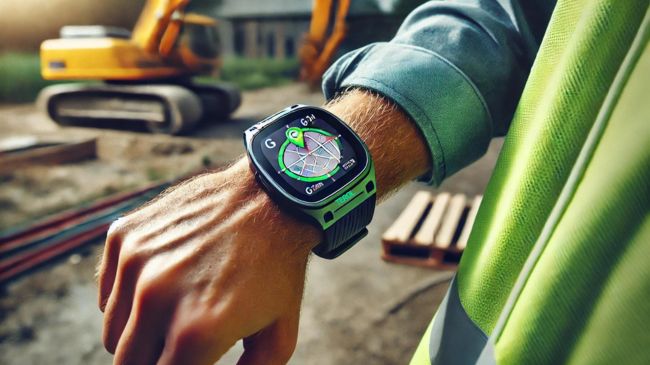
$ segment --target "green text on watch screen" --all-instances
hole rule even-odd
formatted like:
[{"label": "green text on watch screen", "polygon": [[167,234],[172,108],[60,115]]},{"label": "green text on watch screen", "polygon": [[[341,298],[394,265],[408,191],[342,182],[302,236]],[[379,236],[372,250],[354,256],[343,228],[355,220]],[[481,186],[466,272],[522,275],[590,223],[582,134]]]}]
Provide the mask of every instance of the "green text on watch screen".
[{"label": "green text on watch screen", "polygon": [[330,125],[313,113],[305,113],[305,115],[286,124],[259,141],[264,156],[277,175],[289,185],[299,197],[309,200],[329,188],[340,180],[345,180],[349,172],[356,170],[359,160],[349,141]]}]

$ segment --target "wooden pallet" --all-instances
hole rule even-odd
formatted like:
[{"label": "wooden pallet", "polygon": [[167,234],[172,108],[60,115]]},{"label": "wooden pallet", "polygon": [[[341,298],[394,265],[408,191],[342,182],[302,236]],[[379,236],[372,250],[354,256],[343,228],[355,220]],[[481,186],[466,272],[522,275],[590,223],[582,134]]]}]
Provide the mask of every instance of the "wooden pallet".
[{"label": "wooden pallet", "polygon": [[439,269],[455,269],[466,246],[469,235],[482,199],[480,195],[469,200],[465,194],[441,193],[434,197],[432,193],[427,191],[418,191],[393,224],[386,231],[382,237],[383,252],[382,257],[385,261]]}]

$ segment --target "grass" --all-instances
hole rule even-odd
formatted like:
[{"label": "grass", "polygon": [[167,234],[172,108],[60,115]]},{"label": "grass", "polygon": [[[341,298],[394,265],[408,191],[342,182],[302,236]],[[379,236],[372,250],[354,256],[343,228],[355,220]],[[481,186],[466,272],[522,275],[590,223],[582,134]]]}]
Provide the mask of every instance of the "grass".
[{"label": "grass", "polygon": [[149,181],[153,182],[162,180],[166,175],[164,172],[157,168],[152,167],[148,167],[146,170],[147,177]]},{"label": "grass", "polygon": [[297,59],[275,60],[277,59],[247,59],[246,58],[225,58],[220,74],[222,80],[232,83],[238,86],[243,90],[249,90],[277,86],[289,83],[297,79],[299,70],[299,63]]},{"label": "grass", "polygon": [[[220,74],[220,79],[239,86],[243,90],[250,90],[287,84],[297,79],[299,64],[296,59],[279,60],[271,59],[249,59],[232,57],[225,59]],[[40,67],[38,54],[24,53],[6,53],[0,55],[0,103],[17,103],[34,101],[39,92],[43,87],[53,84],[53,82],[43,80],[40,75]]]},{"label": "grass", "polygon": [[38,93],[42,88],[53,83],[43,80],[40,75],[40,62],[38,54],[6,53],[0,55],[0,102],[11,102],[15,103],[22,102],[29,102],[35,100]]}]

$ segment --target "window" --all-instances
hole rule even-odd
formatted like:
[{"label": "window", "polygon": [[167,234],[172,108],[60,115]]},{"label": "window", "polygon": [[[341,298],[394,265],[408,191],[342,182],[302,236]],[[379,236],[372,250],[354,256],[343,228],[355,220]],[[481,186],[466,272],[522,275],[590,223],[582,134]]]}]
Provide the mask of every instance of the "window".
[{"label": "window", "polygon": [[285,53],[287,58],[291,58],[295,56],[295,44],[293,38],[289,37],[285,37]]},{"label": "window", "polygon": [[275,57],[275,43],[274,34],[270,32],[270,33],[267,34],[267,42],[266,46],[267,50],[267,55],[270,59],[271,58]]},{"label": "window", "polygon": [[244,26],[239,22],[235,22],[233,25],[233,34],[234,32],[233,41],[233,47],[234,51],[237,56],[243,56],[245,47],[245,43]]}]

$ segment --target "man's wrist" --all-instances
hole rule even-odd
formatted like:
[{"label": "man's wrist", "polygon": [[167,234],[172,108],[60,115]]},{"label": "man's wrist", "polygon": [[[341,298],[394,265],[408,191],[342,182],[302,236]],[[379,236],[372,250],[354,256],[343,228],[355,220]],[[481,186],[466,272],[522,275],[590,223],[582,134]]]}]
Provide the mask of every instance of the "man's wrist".
[{"label": "man's wrist", "polygon": [[377,194],[380,201],[388,193],[395,190],[405,183],[423,175],[430,170],[431,158],[427,145],[418,128],[402,110],[392,102],[370,91],[358,89],[352,89],[327,104],[325,108],[348,124],[360,137],[366,144],[375,164],[377,184]]},{"label": "man's wrist", "polygon": [[[297,257],[307,256],[313,247],[317,245],[322,238],[322,232],[316,225],[300,219],[288,213],[272,200],[269,195],[255,178],[254,174],[250,167],[248,159],[243,157],[222,173],[227,174],[227,179],[235,184],[242,195],[241,199],[253,202],[254,206],[251,213],[253,219],[257,220],[262,224],[267,224],[275,227],[279,230],[283,229],[290,230],[295,238],[295,242],[291,242],[290,250],[295,250]],[[281,248],[277,249],[288,249],[285,247]]]}]

